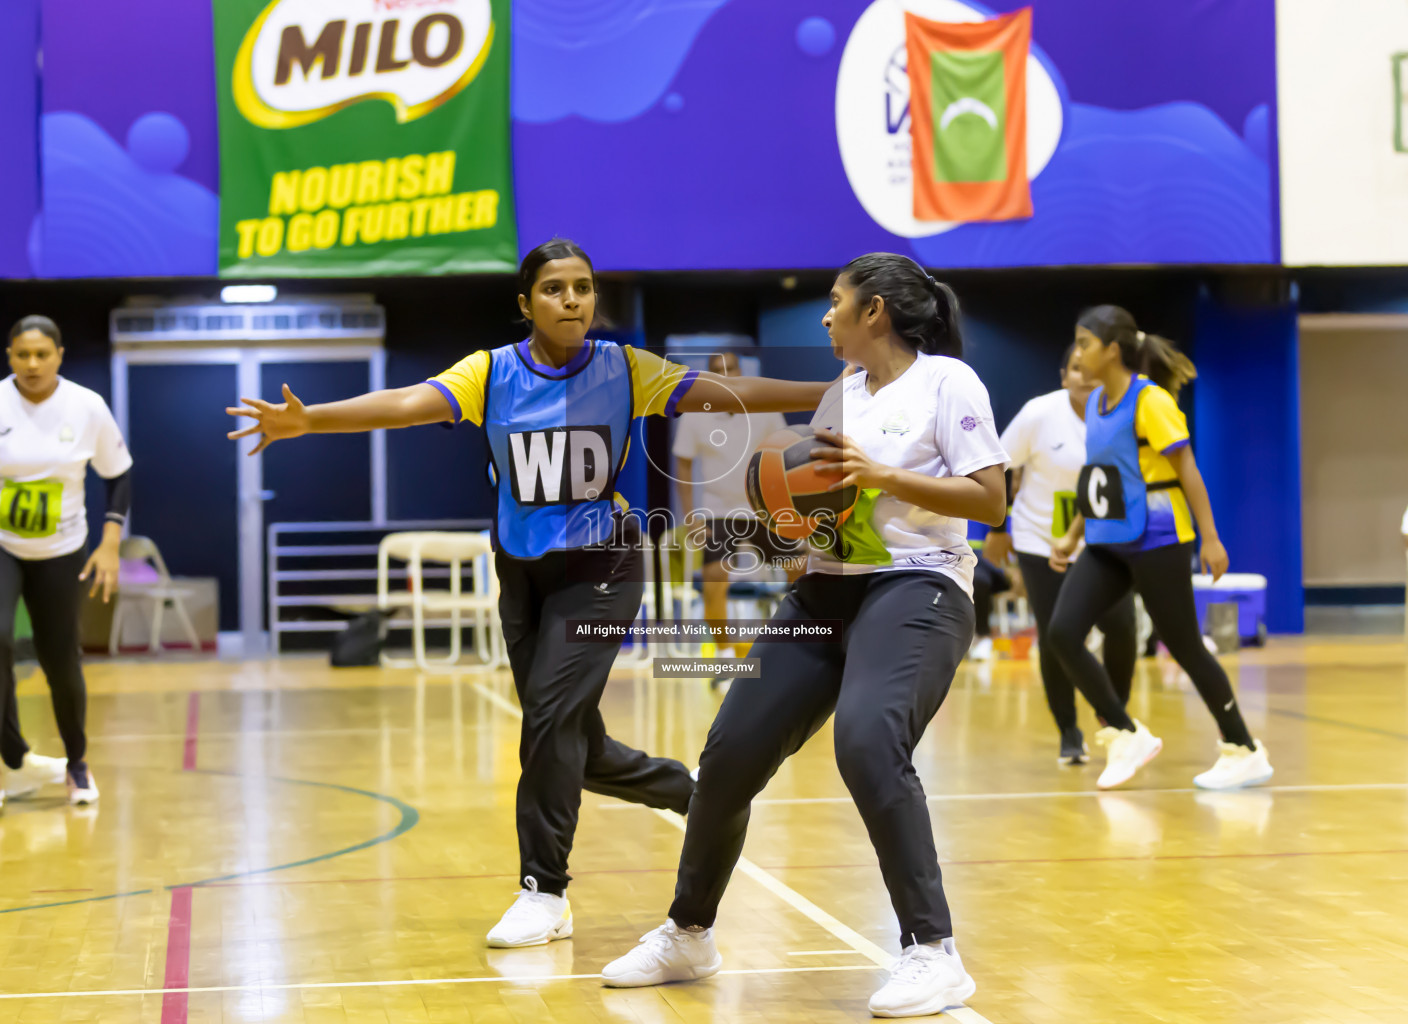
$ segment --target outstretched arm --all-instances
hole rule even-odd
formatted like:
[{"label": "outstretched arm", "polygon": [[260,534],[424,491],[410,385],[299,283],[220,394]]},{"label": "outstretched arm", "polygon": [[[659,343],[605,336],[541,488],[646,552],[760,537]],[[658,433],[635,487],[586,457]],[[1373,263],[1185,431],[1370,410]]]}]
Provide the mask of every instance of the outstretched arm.
[{"label": "outstretched arm", "polygon": [[311,433],[352,433],[453,421],[454,415],[448,401],[431,385],[422,383],[403,388],[379,391],[336,402],[306,406],[295,396],[287,385],[283,386],[284,403],[271,403],[258,399],[241,398],[242,406],[226,408],[230,416],[254,418],[256,424],[227,434],[231,440],[262,433],[261,441],[249,454],[260,452],[275,441]]},{"label": "outstretched arm", "polygon": [[815,410],[834,381],[818,382],[799,382],[763,377],[727,377],[702,371],[676,405],[679,412],[698,412],[705,411],[739,413],[778,412],[799,412]]}]

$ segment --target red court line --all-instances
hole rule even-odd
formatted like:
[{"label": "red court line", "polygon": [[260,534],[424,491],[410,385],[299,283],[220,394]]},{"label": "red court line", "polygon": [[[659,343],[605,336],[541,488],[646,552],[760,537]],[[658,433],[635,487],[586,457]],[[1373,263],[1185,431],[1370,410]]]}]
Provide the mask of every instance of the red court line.
[{"label": "red court line", "polygon": [[200,692],[193,692],[189,695],[188,702],[186,730],[184,745],[184,752],[183,769],[187,771],[195,771],[197,766],[197,750],[200,710]]},{"label": "red court line", "polygon": [[[202,888],[237,888],[261,886],[277,886],[359,884],[442,881],[457,880],[484,880],[489,879],[518,880],[518,874],[500,873],[485,873],[430,876],[398,876],[363,878],[313,879],[276,881],[221,882],[198,886]],[[676,867],[628,869],[606,869],[595,871],[573,871],[573,877],[596,875],[648,873],[673,873],[677,871]]]},{"label": "red court line", "polygon": [[[164,985],[167,990],[189,988],[189,977],[192,889],[188,887],[172,889],[172,905],[168,930],[168,944]],[[167,991],[163,998],[161,1024],[187,1024],[189,993],[182,991]]]},{"label": "red court line", "polygon": [[88,888],[74,888],[72,889],[43,889],[31,890],[31,894],[77,893],[80,892],[91,892],[95,890]]}]

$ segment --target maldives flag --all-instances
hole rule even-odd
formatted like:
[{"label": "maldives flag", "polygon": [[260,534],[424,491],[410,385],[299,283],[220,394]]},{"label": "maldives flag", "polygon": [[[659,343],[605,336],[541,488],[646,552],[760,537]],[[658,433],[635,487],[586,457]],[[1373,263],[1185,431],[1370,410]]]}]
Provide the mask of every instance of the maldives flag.
[{"label": "maldives flag", "polygon": [[1033,216],[1027,168],[1027,123],[1026,70],[1031,34],[1031,8],[981,22],[941,23],[905,13],[912,136],[914,215],[919,220],[958,222],[1011,220]]}]

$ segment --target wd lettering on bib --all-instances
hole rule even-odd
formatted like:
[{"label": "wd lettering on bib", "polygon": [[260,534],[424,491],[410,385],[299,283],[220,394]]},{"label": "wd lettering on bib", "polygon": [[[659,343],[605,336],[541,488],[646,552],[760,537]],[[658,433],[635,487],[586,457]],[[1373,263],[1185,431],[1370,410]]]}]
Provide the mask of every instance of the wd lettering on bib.
[{"label": "wd lettering on bib", "polygon": [[536,507],[598,501],[613,490],[611,430],[608,425],[581,427],[570,427],[512,433],[508,437],[510,453],[510,483],[514,498],[520,506]]},{"label": "wd lettering on bib", "polygon": [[565,368],[544,367],[533,362],[526,342],[493,350],[485,390],[484,422],[497,494],[494,533],[499,549],[517,558],[537,558],[548,552],[601,543],[610,537],[619,508],[615,487],[629,448],[634,410],[631,367],[623,349],[613,342],[591,341]]}]

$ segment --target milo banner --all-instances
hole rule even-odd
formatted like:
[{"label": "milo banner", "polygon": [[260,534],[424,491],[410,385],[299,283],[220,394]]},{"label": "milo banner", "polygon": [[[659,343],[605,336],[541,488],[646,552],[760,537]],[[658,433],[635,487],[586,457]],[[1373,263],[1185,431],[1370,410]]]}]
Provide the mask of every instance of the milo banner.
[{"label": "milo banner", "polygon": [[213,3],[221,159],[219,273],[227,277],[410,275],[512,270],[517,261],[509,128],[509,0],[217,0]]}]

